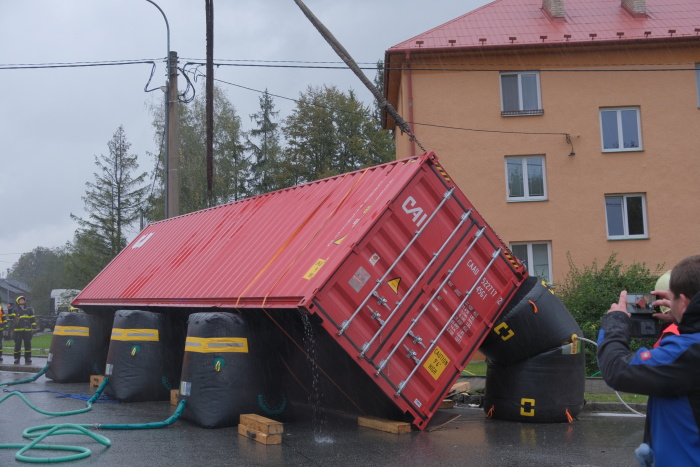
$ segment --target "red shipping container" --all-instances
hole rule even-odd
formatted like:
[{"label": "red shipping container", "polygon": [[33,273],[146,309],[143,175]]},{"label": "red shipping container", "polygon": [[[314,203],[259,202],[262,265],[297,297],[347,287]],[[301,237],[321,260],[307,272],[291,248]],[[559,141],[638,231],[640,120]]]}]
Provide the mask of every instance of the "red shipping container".
[{"label": "red shipping container", "polygon": [[431,153],[421,155],[204,210],[148,225],[76,298],[73,304],[93,311],[103,307],[155,307],[245,309],[299,309],[322,318],[322,327],[401,410],[409,414],[416,426],[423,429],[528,272],[480,216]]}]

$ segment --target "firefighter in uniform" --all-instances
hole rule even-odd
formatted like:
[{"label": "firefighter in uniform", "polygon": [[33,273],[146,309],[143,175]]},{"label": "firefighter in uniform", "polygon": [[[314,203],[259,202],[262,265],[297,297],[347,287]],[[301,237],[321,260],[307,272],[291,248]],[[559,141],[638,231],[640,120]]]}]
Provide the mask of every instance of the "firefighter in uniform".
[{"label": "firefighter in uniform", "polygon": [[14,339],[15,343],[14,352],[14,364],[20,364],[22,342],[24,343],[25,353],[25,364],[32,364],[31,345],[32,335],[36,328],[36,323],[33,309],[26,306],[26,301],[24,296],[19,296],[16,300],[17,306],[13,307],[11,314],[7,317],[15,323],[14,332]]},{"label": "firefighter in uniform", "polygon": [[3,342],[4,332],[6,328],[6,322],[7,320],[6,311],[0,303],[0,362],[3,362]]}]

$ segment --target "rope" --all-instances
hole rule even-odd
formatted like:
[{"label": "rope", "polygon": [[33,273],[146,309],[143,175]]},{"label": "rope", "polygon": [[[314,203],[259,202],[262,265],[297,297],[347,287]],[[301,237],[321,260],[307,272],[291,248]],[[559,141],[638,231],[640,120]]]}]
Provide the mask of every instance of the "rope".
[{"label": "rope", "polygon": [[339,390],[341,394],[347,398],[363,415],[366,415],[365,411],[327,374],[310,356],[302,346],[294,340],[290,334],[273,318],[265,308],[262,308],[263,311],[273,322],[302,352],[330,382]]}]

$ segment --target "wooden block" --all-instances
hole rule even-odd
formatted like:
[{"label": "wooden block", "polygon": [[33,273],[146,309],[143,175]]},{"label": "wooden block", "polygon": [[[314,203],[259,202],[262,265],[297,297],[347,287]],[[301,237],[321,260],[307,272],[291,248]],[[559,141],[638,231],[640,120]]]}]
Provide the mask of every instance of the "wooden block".
[{"label": "wooden block", "polygon": [[378,430],[398,434],[407,433],[411,431],[411,423],[394,421],[370,416],[358,417],[358,425],[361,426]]},{"label": "wooden block", "polygon": [[90,378],[90,387],[93,388],[99,388],[99,387],[102,383],[105,377],[106,376],[98,375],[91,375]]},{"label": "wooden block", "polygon": [[170,404],[176,407],[179,403],[179,390],[177,389],[172,389],[170,392]]},{"label": "wooden block", "polygon": [[274,420],[255,414],[241,414],[240,419],[240,424],[244,425],[262,433],[270,435],[279,434],[283,433],[283,424]]},{"label": "wooden block", "polygon": [[471,387],[470,382],[466,381],[464,382],[459,382],[454,384],[450,390],[447,395],[448,397],[460,393],[469,391]]},{"label": "wooden block", "polygon": [[439,409],[450,409],[454,408],[454,401],[451,399],[446,399],[442,401],[439,407]]},{"label": "wooden block", "polygon": [[239,423],[238,428],[238,432],[239,434],[263,444],[270,445],[277,444],[281,444],[282,440],[282,434],[267,434],[248,426]]}]

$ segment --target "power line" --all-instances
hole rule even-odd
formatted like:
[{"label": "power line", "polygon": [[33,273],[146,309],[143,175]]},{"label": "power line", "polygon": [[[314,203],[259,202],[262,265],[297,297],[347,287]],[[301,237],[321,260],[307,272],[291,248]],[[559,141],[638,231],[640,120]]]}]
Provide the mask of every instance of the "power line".
[{"label": "power line", "polygon": [[[549,135],[566,136],[570,133],[562,132],[530,132],[508,131],[497,130],[479,129],[459,127],[427,123],[417,122],[408,122],[415,125],[416,125],[462,131],[510,134],[533,135]],[[261,94],[267,92],[219,79],[215,79],[215,81],[243,89],[259,93]],[[297,99],[291,98],[271,93],[268,91],[268,95],[297,103],[301,102]],[[341,109],[335,109],[331,108],[331,109],[342,112],[350,113],[367,116],[369,114],[349,111]],[[316,104],[310,103],[312,105]]]},{"label": "power line", "polygon": [[138,60],[124,60],[108,61],[86,62],[64,62],[50,63],[28,64],[0,64],[0,70],[27,69],[41,69],[64,68],[96,67],[103,66],[117,66],[124,65],[147,64],[152,64],[161,59],[140,59]]},{"label": "power line", "polygon": [[[612,72],[660,72],[683,71],[697,71],[697,67],[690,63],[677,63],[677,65],[689,65],[689,67],[677,68],[667,68],[670,64],[603,64],[577,68],[576,65],[562,64],[562,68],[551,68],[554,64],[547,64],[548,68],[540,68],[540,64],[529,64],[527,69],[542,72],[595,72],[599,73]],[[349,70],[348,66],[340,62],[277,60],[251,60],[219,59],[214,65],[218,67],[284,68],[291,69],[320,69]],[[28,64],[0,64],[0,70],[70,68],[148,64],[153,64],[164,59],[144,59],[86,62],[65,62]],[[523,70],[523,64],[456,64],[448,66],[428,63],[424,66],[411,68],[412,71],[469,72],[501,72],[505,70]],[[377,70],[376,63],[364,62],[358,62],[370,66],[358,67],[363,70]],[[199,59],[183,59],[194,65],[204,65],[206,61]],[[384,67],[390,71],[402,71],[404,68]],[[471,66],[492,66],[495,68],[472,68]],[[662,66],[665,68],[639,68]],[[598,68],[610,66],[622,68]],[[623,68],[629,65],[636,68]]]}]

